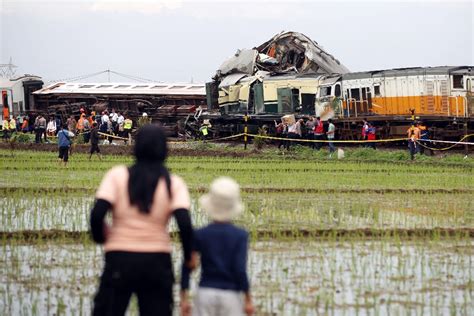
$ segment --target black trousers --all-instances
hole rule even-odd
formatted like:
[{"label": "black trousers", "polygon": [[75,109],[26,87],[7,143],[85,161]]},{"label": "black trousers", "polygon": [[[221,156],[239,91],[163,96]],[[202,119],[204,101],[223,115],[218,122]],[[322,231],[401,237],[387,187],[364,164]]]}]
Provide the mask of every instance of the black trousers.
[{"label": "black trousers", "polygon": [[105,253],[105,266],[101,279],[99,289],[94,300],[94,304],[93,315],[124,315],[128,306],[130,298],[133,293],[137,294],[140,315],[172,315],[173,307],[173,298],[172,289],[174,281],[171,258],[170,253],[137,253],[129,252],[114,251]]},{"label": "black trousers", "polygon": [[[293,141],[289,141],[292,139],[300,139],[300,136],[298,134],[294,133],[288,133],[287,138],[290,140],[286,141],[286,142],[285,146],[287,150],[289,150],[291,146],[297,144],[297,142]],[[292,144],[293,143],[295,144]]]},{"label": "black trousers", "polygon": [[42,141],[43,134],[45,134],[45,129],[43,128],[37,128],[35,131],[35,143],[41,143]]},{"label": "black trousers", "polygon": [[[316,142],[314,147],[315,149],[320,150],[324,144],[325,143],[320,142]],[[314,138],[316,140],[324,140],[324,135],[320,134],[322,135],[316,135],[315,133]]]}]

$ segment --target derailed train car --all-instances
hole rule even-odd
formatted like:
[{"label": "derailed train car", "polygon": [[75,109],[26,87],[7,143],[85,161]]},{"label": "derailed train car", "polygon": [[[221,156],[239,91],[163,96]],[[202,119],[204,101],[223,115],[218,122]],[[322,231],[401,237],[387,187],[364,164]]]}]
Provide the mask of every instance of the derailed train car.
[{"label": "derailed train car", "polygon": [[144,111],[155,122],[161,122],[170,136],[175,136],[180,132],[184,132],[184,122],[189,116],[193,116],[197,108],[206,109],[204,84],[176,83],[90,83],[60,82],[48,86],[33,93],[35,100],[35,111],[51,115],[59,115],[64,118],[71,115],[79,116],[81,107],[88,112],[94,111],[99,112],[106,109],[124,113],[133,119],[137,119]]}]

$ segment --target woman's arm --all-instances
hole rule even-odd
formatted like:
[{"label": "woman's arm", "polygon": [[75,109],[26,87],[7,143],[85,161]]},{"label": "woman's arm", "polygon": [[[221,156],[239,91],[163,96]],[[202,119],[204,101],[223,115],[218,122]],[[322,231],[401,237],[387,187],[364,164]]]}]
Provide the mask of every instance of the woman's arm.
[{"label": "woman's arm", "polygon": [[104,219],[108,210],[112,207],[111,203],[103,199],[97,199],[91,211],[90,220],[91,231],[92,237],[95,242],[100,244],[104,243],[106,239]]},{"label": "woman's arm", "polygon": [[186,263],[191,263],[191,251],[193,234],[193,230],[190,216],[188,210],[184,208],[179,208],[181,209],[176,209],[173,213],[178,226],[180,239],[182,244],[183,250],[183,258]]}]

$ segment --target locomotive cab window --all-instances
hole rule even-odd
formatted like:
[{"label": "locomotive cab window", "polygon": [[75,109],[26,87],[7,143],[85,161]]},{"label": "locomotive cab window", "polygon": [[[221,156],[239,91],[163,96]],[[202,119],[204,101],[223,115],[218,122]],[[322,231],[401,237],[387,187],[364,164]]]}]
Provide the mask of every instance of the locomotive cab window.
[{"label": "locomotive cab window", "polygon": [[453,75],[452,80],[453,85],[453,89],[464,89],[463,78],[463,76],[461,75]]}]

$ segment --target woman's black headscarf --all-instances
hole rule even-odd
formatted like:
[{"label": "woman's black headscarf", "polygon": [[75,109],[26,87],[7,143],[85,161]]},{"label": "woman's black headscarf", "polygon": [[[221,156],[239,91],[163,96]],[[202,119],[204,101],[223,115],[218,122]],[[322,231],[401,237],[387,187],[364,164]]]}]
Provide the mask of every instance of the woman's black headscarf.
[{"label": "woman's black headscarf", "polygon": [[134,155],[136,159],[135,164],[129,168],[129,177],[128,188],[130,201],[131,205],[136,205],[141,213],[149,213],[153,203],[153,199],[159,179],[164,176],[166,182],[169,195],[170,193],[170,177],[168,172],[164,165],[164,162],[167,156],[167,141],[165,133],[158,125],[149,124],[139,128],[136,139],[134,150]]}]

